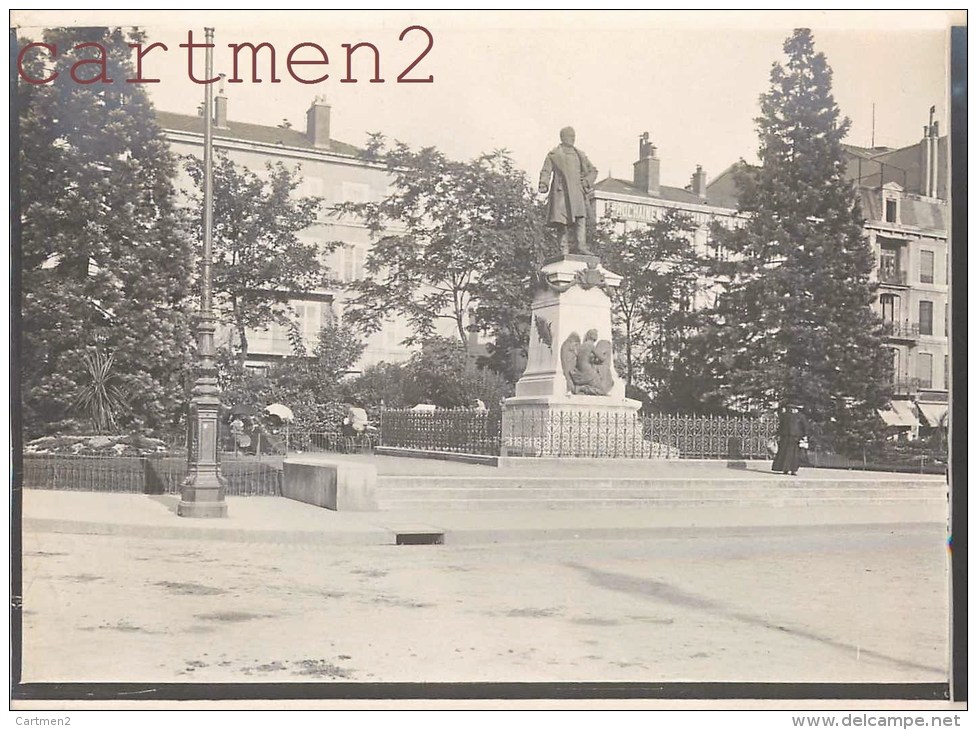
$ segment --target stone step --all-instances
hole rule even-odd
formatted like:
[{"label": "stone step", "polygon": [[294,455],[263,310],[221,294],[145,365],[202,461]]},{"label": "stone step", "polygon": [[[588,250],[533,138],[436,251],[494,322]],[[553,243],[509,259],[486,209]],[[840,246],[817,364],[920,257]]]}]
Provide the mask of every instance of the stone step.
[{"label": "stone step", "polygon": [[649,498],[645,499],[598,497],[536,499],[516,499],[438,498],[424,499],[379,497],[377,501],[380,511],[402,510],[407,511],[477,510],[574,509],[587,508],[626,508],[720,506],[756,506],[777,507],[781,506],[812,507],[863,504],[867,503],[876,504],[934,506],[945,505],[945,499],[918,496],[861,498],[855,497],[817,497],[777,494],[764,499],[735,497],[671,498]]},{"label": "stone step", "polygon": [[558,485],[533,487],[481,486],[426,487],[418,486],[390,486],[380,485],[378,491],[379,498],[412,499],[488,499],[503,500],[514,499],[585,498],[650,499],[682,498],[687,499],[714,499],[729,498],[762,500],[775,496],[841,498],[848,499],[945,497],[944,490],[921,487],[876,486],[837,488],[808,485],[794,487],[768,486],[759,487],[659,486],[628,487],[620,486],[569,487]]},{"label": "stone step", "polygon": [[761,475],[740,477],[694,476],[679,476],[657,477],[653,475],[637,477],[608,476],[604,477],[544,476],[506,475],[503,469],[501,474],[489,476],[449,475],[377,475],[378,488],[446,488],[463,487],[498,488],[536,488],[550,486],[575,489],[606,488],[723,488],[738,489],[751,487],[762,488],[796,488],[800,486],[812,486],[831,489],[845,489],[862,487],[947,489],[945,480],[931,477],[914,478],[910,476],[895,479],[887,478],[860,478],[828,477],[807,479],[802,476]]},{"label": "stone step", "polygon": [[943,479],[925,476],[906,475],[899,477],[853,475],[848,472],[826,472],[807,477],[735,470],[722,474],[691,470],[687,473],[655,476],[654,469],[636,476],[613,476],[543,475],[510,474],[503,469],[495,473],[472,475],[379,475],[377,482],[377,501],[381,510],[544,509],[614,507],[660,507],[710,505],[771,506],[888,503],[946,505],[948,487]]}]

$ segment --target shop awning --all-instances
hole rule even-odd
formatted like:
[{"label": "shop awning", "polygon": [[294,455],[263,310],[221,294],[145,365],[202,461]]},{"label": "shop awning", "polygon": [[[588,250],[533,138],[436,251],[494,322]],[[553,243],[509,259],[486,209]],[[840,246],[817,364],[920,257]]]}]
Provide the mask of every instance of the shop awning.
[{"label": "shop awning", "polygon": [[919,422],[916,416],[912,403],[907,401],[892,401],[890,410],[879,411],[879,414],[887,425],[895,427],[906,427],[913,428],[919,426]]},{"label": "shop awning", "polygon": [[936,427],[941,425],[941,421],[947,412],[948,405],[944,403],[927,403],[917,402],[917,406],[926,424],[932,427]]}]

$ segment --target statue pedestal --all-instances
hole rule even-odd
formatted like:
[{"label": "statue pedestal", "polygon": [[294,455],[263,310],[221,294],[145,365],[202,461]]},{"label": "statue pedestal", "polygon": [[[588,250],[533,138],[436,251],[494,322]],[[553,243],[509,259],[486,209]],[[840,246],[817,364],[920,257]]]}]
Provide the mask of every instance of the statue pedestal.
[{"label": "statue pedestal", "polygon": [[[625,397],[625,384],[615,370],[611,353],[611,302],[606,290],[620,285],[621,277],[603,268],[595,256],[568,255],[542,266],[541,274],[543,285],[534,297],[526,371],[516,384],[515,395],[503,403],[502,440],[503,456],[632,457],[670,456],[669,450],[644,440],[639,414],[640,402]],[[590,356],[579,355],[583,346],[593,351],[595,342],[599,361],[592,379],[588,379]]]},{"label": "statue pedestal", "polygon": [[502,456],[614,458],[645,458],[668,455],[649,442],[644,441],[642,425],[638,412],[640,402],[628,399],[615,402],[607,396],[571,396],[547,397],[517,396],[506,400],[503,406],[502,433]]},{"label": "statue pedestal", "polygon": [[[573,332],[583,341],[589,331],[594,330],[600,339],[611,340],[611,301],[603,289],[620,285],[621,277],[601,267],[594,256],[568,255],[543,266],[540,273],[547,285],[536,293],[532,306],[527,365],[524,373],[516,385],[515,398],[527,396],[559,399],[572,393],[572,384],[568,382],[561,360],[561,349]],[[612,361],[610,365],[613,383],[606,397],[623,404],[625,386],[614,370]]]}]

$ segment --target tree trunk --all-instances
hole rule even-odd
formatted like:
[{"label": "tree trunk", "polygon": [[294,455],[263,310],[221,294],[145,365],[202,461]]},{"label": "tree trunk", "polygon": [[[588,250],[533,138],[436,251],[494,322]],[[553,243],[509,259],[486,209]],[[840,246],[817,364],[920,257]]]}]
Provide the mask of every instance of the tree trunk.
[{"label": "tree trunk", "polygon": [[462,310],[458,310],[455,315],[456,325],[460,340],[467,348],[468,340],[467,332],[464,325],[464,316],[465,312]]},{"label": "tree trunk", "polygon": [[626,326],[626,342],[625,346],[626,356],[626,372],[625,376],[626,386],[631,386],[633,381],[633,354],[630,322]]},{"label": "tree trunk", "polygon": [[240,352],[239,355],[240,365],[244,368],[248,353],[248,340],[246,334],[246,328],[242,323],[238,322],[237,325],[237,331],[239,339]]}]

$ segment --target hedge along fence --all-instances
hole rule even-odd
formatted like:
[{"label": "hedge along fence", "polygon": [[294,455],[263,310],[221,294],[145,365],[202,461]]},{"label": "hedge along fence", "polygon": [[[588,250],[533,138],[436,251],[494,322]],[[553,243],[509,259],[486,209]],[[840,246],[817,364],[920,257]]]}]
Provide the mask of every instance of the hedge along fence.
[{"label": "hedge along fence", "polygon": [[[31,488],[82,491],[159,494],[179,494],[188,472],[186,459],[182,457],[152,456],[148,457],[88,456],[42,454],[23,454],[23,488]],[[241,459],[222,459],[220,471],[225,481],[226,494],[234,496],[273,496],[281,494],[282,473],[280,461]]]}]

